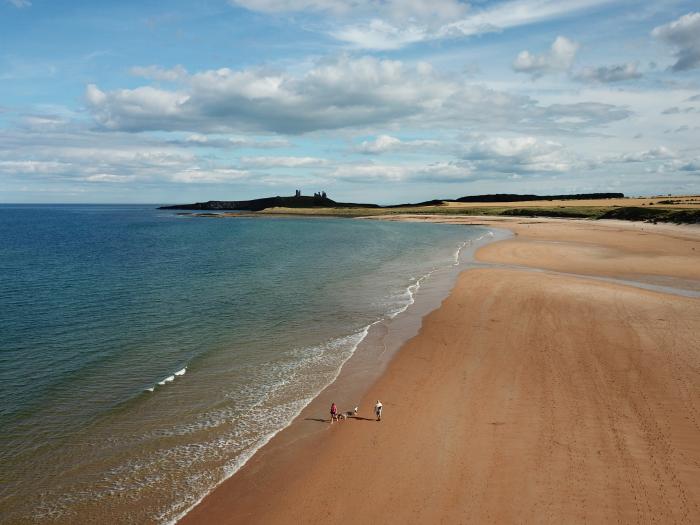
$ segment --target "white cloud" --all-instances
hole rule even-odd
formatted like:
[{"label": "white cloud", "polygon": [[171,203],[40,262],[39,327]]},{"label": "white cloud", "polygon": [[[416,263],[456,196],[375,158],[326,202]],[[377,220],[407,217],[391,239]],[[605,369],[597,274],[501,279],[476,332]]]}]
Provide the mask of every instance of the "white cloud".
[{"label": "white cloud", "polygon": [[229,149],[274,149],[291,147],[292,145],[288,140],[282,139],[261,139],[242,137],[227,137],[207,135],[199,133],[195,133],[188,136],[183,140],[178,139],[174,140],[168,140],[167,143],[173,145],[187,147],[199,147]]},{"label": "white cloud", "polygon": [[185,142],[188,143],[192,143],[198,145],[200,145],[205,144],[209,142],[209,138],[205,135],[199,134],[193,134],[186,137]]},{"label": "white cloud", "polygon": [[325,166],[328,162],[324,159],[313,157],[300,157],[280,156],[278,157],[243,157],[239,160],[242,166],[248,168],[260,168],[264,169],[282,167],[290,168],[313,167]]},{"label": "white cloud", "polygon": [[[188,101],[189,96],[185,94],[158,89],[148,86],[140,87],[132,90],[124,89],[113,91],[108,94],[103,92],[93,84],[89,84],[86,89],[86,100],[91,108],[101,108],[95,115],[98,122],[108,128],[120,128],[122,123],[129,122],[135,123],[144,118],[171,118],[175,119],[182,114],[182,107]],[[137,125],[132,129],[139,129]],[[129,129],[128,125],[123,129]]]},{"label": "white cloud", "polygon": [[246,171],[232,168],[210,168],[191,167],[167,175],[167,177],[173,182],[190,184],[199,183],[221,183],[242,182],[250,179],[252,174]]},{"label": "white cloud", "polygon": [[251,10],[268,13],[312,11],[328,14],[340,20],[355,19],[346,25],[329,29],[328,33],[336,39],[362,49],[392,50],[423,41],[470,36],[572,16],[620,0],[569,0],[565,2],[554,0],[511,0],[481,9],[457,0],[244,0],[231,0],[232,4],[241,6]]},{"label": "white cloud", "polygon": [[0,173],[11,174],[17,173],[24,174],[41,174],[66,173],[70,171],[71,165],[67,163],[47,160],[20,160],[0,160]]},{"label": "white cloud", "polygon": [[22,132],[0,131],[0,173],[27,181],[32,180],[68,180],[76,182],[105,183],[147,182],[152,183],[196,181],[194,180],[229,182],[241,179],[242,170],[234,170],[215,159],[197,156],[166,143],[147,137],[116,133],[26,131]]},{"label": "white cloud", "polygon": [[499,3],[487,9],[470,11],[469,15],[463,19],[444,26],[439,32],[440,36],[454,36],[459,35],[468,36],[487,32],[500,31],[505,29],[573,16],[582,11],[590,10],[602,5],[613,3],[617,0],[570,0],[563,2],[556,0],[513,0]]},{"label": "white cloud", "polygon": [[17,8],[20,9],[32,6],[32,2],[28,0],[8,0],[9,2]]},{"label": "white cloud", "polygon": [[655,147],[648,150],[625,154],[619,157],[612,159],[614,160],[618,160],[622,162],[646,162],[660,160],[673,159],[677,157],[676,153],[663,145],[661,146]]},{"label": "white cloud", "polygon": [[661,39],[676,49],[675,55],[677,59],[676,63],[672,66],[672,70],[677,71],[682,71],[695,68],[700,67],[700,12],[694,12],[682,16],[676,20],[667,24],[653,28],[652,35]]},{"label": "white cloud", "polygon": [[374,141],[363,141],[358,149],[363,153],[374,154],[381,153],[397,149],[402,145],[402,141],[400,139],[387,135],[381,135],[376,137]]},{"label": "white cloud", "polygon": [[398,138],[388,135],[380,135],[371,141],[363,141],[357,148],[358,152],[366,154],[379,154],[394,151],[414,151],[427,148],[434,148],[440,145],[439,141],[429,140],[415,140],[403,141]]},{"label": "white cloud", "polygon": [[329,32],[334,38],[350,44],[358,49],[391,50],[399,49],[407,45],[423,41],[429,38],[427,28],[413,24],[404,27],[398,27],[380,19],[373,19],[367,23],[348,26]]},{"label": "white cloud", "polygon": [[438,162],[424,165],[390,164],[352,164],[340,166],[330,172],[326,176],[333,179],[356,183],[372,183],[376,182],[391,183],[414,182],[440,182],[453,183],[462,182],[478,178],[466,163],[458,162]]},{"label": "white cloud", "polygon": [[234,70],[229,69],[209,70],[189,75],[180,85],[179,90],[169,90],[148,86],[104,92],[94,85],[87,85],[85,97],[89,108],[98,124],[107,129],[130,131],[162,130],[204,133],[263,132],[294,134],[330,129],[353,128],[400,123],[424,127],[436,125],[462,127],[471,125],[487,128],[555,129],[561,132],[577,132],[586,128],[625,118],[630,112],[612,105],[587,103],[542,106],[529,97],[510,94],[467,83],[460,79],[441,76],[425,63],[410,67],[399,61],[366,57],[354,58],[342,56],[331,60],[324,60],[302,73],[271,72],[256,69]]},{"label": "white cloud", "polygon": [[532,75],[534,79],[547,73],[567,71],[572,65],[579,47],[579,44],[559,35],[552,44],[548,52],[538,55],[532,54],[526,50],[520,52],[513,63],[513,69],[517,72],[526,73]]},{"label": "white cloud", "polygon": [[573,76],[577,80],[586,82],[609,83],[641,78],[642,74],[638,71],[636,63],[629,63],[625,64],[584,68]]},{"label": "white cloud", "polygon": [[119,183],[124,183],[133,181],[136,177],[132,175],[123,175],[107,174],[99,173],[101,174],[90,175],[82,179],[88,182],[96,182]]},{"label": "white cloud", "polygon": [[479,169],[505,173],[548,172],[566,172],[581,166],[581,162],[560,143],[548,140],[541,140],[531,136],[524,137],[493,137],[484,139],[466,147],[463,157],[473,162]]}]

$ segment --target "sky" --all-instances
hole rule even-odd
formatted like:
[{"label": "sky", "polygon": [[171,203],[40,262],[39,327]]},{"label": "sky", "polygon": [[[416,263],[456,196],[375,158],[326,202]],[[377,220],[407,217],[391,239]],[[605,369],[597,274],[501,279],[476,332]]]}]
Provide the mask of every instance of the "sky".
[{"label": "sky", "polygon": [[700,194],[700,6],[697,1],[567,0],[266,0],[122,1],[0,0],[0,203],[180,203],[211,200],[233,200],[324,191],[334,200],[391,204],[488,193],[560,194],[614,191],[631,195]]}]

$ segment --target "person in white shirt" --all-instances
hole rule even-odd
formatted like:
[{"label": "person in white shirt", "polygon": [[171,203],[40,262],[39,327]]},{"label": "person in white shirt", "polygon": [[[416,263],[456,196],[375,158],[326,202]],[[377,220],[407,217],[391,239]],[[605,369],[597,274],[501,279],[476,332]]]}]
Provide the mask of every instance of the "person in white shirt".
[{"label": "person in white shirt", "polygon": [[377,421],[381,421],[381,417],[383,406],[382,404],[378,399],[377,402],[375,406],[375,412],[377,419]]}]

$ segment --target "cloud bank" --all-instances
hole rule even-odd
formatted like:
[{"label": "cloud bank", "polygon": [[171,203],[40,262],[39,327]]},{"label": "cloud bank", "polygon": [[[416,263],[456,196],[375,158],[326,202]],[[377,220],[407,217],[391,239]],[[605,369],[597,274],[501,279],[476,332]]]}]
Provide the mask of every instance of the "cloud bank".
[{"label": "cloud bank", "polygon": [[[358,128],[399,123],[420,127],[438,124],[448,127],[477,126],[487,128],[548,129],[566,133],[574,133],[629,117],[629,110],[608,104],[588,103],[541,105],[529,97],[514,95],[438,74],[427,64],[407,65],[400,61],[374,58],[343,56],[320,61],[303,73],[275,72],[259,69],[234,70],[226,68],[185,75],[174,89],[150,86],[104,91],[92,83],[86,87],[85,101],[97,124],[105,129],[125,131],[185,131],[201,133],[268,132],[293,135],[325,130]],[[570,41],[560,41],[559,48],[571,49]]]}]

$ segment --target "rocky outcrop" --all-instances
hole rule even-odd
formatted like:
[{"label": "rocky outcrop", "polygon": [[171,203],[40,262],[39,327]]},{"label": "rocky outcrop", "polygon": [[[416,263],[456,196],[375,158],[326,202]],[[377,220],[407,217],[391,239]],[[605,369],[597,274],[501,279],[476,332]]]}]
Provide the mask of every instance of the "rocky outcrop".
[{"label": "rocky outcrop", "polygon": [[324,193],[311,196],[304,196],[298,195],[286,197],[279,196],[243,201],[211,201],[189,204],[162,206],[158,209],[193,210],[220,211],[228,210],[247,211],[260,211],[271,207],[305,208],[321,207],[326,208],[369,207],[380,207],[374,204],[338,203],[326,197]]}]

